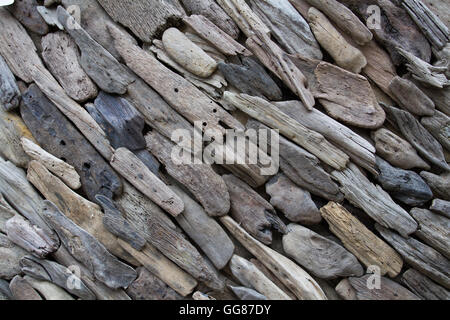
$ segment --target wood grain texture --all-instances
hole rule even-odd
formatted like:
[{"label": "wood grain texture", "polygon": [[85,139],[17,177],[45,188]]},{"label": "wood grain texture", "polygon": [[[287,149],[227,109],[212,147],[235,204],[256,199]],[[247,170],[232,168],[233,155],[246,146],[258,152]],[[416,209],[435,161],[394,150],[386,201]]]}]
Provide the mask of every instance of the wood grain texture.
[{"label": "wood grain texture", "polygon": [[450,202],[448,201],[443,200],[439,199],[434,199],[431,206],[430,205],[430,210],[431,210],[445,217],[450,218]]},{"label": "wood grain texture", "polygon": [[134,281],[126,291],[129,296],[134,300],[181,300],[182,296],[180,295],[157,277],[149,272],[147,269],[141,267],[137,269],[138,274],[138,278]]},{"label": "wood grain texture", "polygon": [[439,142],[447,151],[450,151],[450,117],[441,112],[436,110],[434,114],[430,117],[424,117],[421,119],[421,123]]},{"label": "wood grain texture", "polygon": [[19,1],[15,1],[12,5],[7,7],[7,8],[16,19],[24,26],[29,30],[40,35],[43,35],[47,34],[49,30],[48,26],[41,16],[37,10],[38,2],[35,0],[21,0]]},{"label": "wood grain texture", "polygon": [[420,173],[421,176],[431,188],[433,192],[434,196],[445,200],[450,201],[450,173],[444,173],[440,175],[434,174],[430,172],[424,171]]},{"label": "wood grain texture", "polygon": [[323,217],[328,223],[331,231],[340,239],[345,247],[352,253],[367,267],[375,265],[380,267],[381,275],[387,274],[392,278],[397,276],[402,271],[403,262],[401,258],[395,251],[368,229],[356,218],[352,215],[343,207],[336,203],[331,202],[320,209]]},{"label": "wood grain texture", "polygon": [[10,280],[21,273],[21,269],[19,265],[20,259],[21,259],[28,254],[25,250],[21,248],[12,242],[4,235],[0,233],[0,279]]},{"label": "wood grain texture", "polygon": [[0,105],[8,111],[16,108],[19,106],[20,96],[20,92],[17,86],[15,78],[9,67],[6,63],[4,59],[0,55]]},{"label": "wood grain texture", "polygon": [[429,300],[450,300],[450,292],[441,286],[437,284],[419,272],[413,269],[409,269],[404,272],[401,279],[402,283],[406,286],[414,293],[424,299]]}]

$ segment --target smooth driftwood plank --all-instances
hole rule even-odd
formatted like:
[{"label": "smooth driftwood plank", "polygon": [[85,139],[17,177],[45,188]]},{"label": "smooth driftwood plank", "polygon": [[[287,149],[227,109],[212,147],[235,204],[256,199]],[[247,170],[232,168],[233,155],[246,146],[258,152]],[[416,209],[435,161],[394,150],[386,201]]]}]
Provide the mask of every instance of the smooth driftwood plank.
[{"label": "smooth driftwood plank", "polygon": [[439,175],[424,171],[420,173],[421,177],[425,179],[426,183],[429,185],[433,192],[434,196],[445,200],[450,201],[450,173],[447,173]]},{"label": "smooth driftwood plank", "polygon": [[231,260],[230,264],[230,268],[232,273],[240,282],[244,286],[249,288],[253,288],[260,293],[266,297],[271,300],[291,300],[291,298],[278,287],[257,268],[254,264],[247,260],[237,255],[234,255]]},{"label": "smooth driftwood plank", "polygon": [[197,281],[191,276],[163,255],[155,248],[151,246],[146,246],[146,250],[140,251],[135,250],[127,243],[119,239],[119,242],[123,248],[131,253],[135,259],[139,261],[143,266],[177,292],[184,297],[190,294],[197,285]]},{"label": "smooth driftwood plank", "polygon": [[227,188],[223,180],[213,169],[209,164],[204,163],[196,164],[195,162],[191,164],[185,164],[173,159],[172,154],[175,144],[156,132],[151,132],[146,135],[147,146],[148,150],[162,162],[169,175],[185,186],[196,198],[202,205],[209,216],[222,216],[228,213],[230,206],[230,199]]},{"label": "smooth driftwood plank", "polygon": [[441,144],[426,130],[414,116],[407,112],[391,106],[382,105],[386,111],[386,112],[389,117],[389,121],[398,127],[398,128],[405,138],[416,148],[420,155],[433,164],[446,171],[450,171],[450,167],[445,160],[445,158]]},{"label": "smooth driftwood plank", "polygon": [[430,117],[424,117],[421,119],[421,123],[440,143],[447,151],[450,151],[450,117],[441,112],[436,110],[434,114]]},{"label": "smooth driftwood plank", "polygon": [[64,181],[66,185],[75,190],[81,187],[80,177],[76,171],[74,167],[63,161],[57,158],[43,149],[38,145],[31,140],[25,137],[21,138],[21,145],[26,153],[33,159],[40,162],[50,171]]},{"label": "smooth driftwood plank", "polygon": [[169,26],[178,23],[185,13],[178,0],[155,1],[149,0],[127,0],[118,2],[113,0],[97,0],[100,4],[113,19],[129,29],[144,42],[150,42],[157,37]]},{"label": "smooth driftwood plank", "polygon": [[80,55],[75,42],[70,36],[60,31],[48,34],[41,39],[42,47],[42,57],[51,72],[58,80],[61,85],[69,96],[76,101],[83,102],[90,99],[95,98],[98,92],[96,86],[79,64]]},{"label": "smooth driftwood plank", "polygon": [[371,136],[375,143],[376,153],[395,166],[404,169],[408,169],[419,168],[429,170],[430,166],[417,154],[417,152],[411,144],[391,131],[385,128],[381,128],[376,131],[371,132]]},{"label": "smooth driftwood plank", "polygon": [[127,85],[134,81],[134,76],[107,51],[91,37],[63,7],[59,5],[58,10],[58,18],[60,22],[76,43],[81,51],[80,65],[89,76],[103,91],[111,93],[124,94],[127,89]]},{"label": "smooth driftwood plank", "polygon": [[324,14],[312,6],[308,12],[308,20],[312,30],[317,40],[333,58],[337,65],[347,70],[357,74],[367,65],[367,61],[361,51],[346,41],[346,40],[332,24]]},{"label": "smooth driftwood plank", "polygon": [[22,0],[18,1],[15,1],[12,5],[7,7],[7,8],[14,16],[19,22],[29,30],[40,35],[44,35],[48,33],[49,29],[48,26],[37,10],[38,2],[35,0]]},{"label": "smooth driftwood plank", "polygon": [[51,235],[46,234],[44,230],[32,224],[21,216],[17,214],[6,222],[5,227],[5,232],[10,240],[28,252],[40,258],[44,258],[51,253],[55,252],[60,245],[59,240],[52,239]]},{"label": "smooth driftwood plank", "polygon": [[301,300],[328,300],[322,290],[313,278],[309,275],[300,267],[289,259],[266,246],[261,243],[248,234],[245,230],[240,227],[238,223],[228,216],[221,217],[221,221],[236,239],[272,272],[284,284]]},{"label": "smooth driftwood plank", "polygon": [[444,256],[432,248],[411,237],[409,238],[405,238],[377,224],[376,227],[378,231],[387,242],[393,246],[396,251],[400,253],[404,260],[412,267],[426,275],[433,280],[444,286],[448,289],[450,288],[450,261]]},{"label": "smooth driftwood plank", "polygon": [[276,212],[270,203],[269,203],[256,192],[252,189],[244,182],[233,175],[225,175],[223,178],[228,188],[230,194],[231,206],[230,214],[242,227],[254,237],[263,243],[268,245],[272,243],[272,228],[284,234],[286,231],[286,227],[279,217],[277,216]]},{"label": "smooth driftwood plank", "polygon": [[244,94],[235,94],[228,91],[224,93],[224,99],[252,117],[260,121],[273,128],[279,129],[281,133],[310,152],[329,165],[338,170],[343,170],[346,166],[349,160],[348,156],[330,143],[320,134],[307,128],[298,122],[282,112],[274,105],[261,98],[251,96]]},{"label": "smooth driftwood plank", "polygon": [[382,225],[396,230],[405,237],[417,230],[417,224],[405,210],[394,202],[389,194],[379,186],[372,183],[369,180],[357,166],[351,163],[345,171],[333,171],[332,176],[341,184],[341,191],[349,202],[362,209],[373,219]]},{"label": "smooth driftwood plank", "polygon": [[420,298],[396,282],[384,277],[380,277],[380,288],[370,288],[371,280],[372,275],[368,274],[359,278],[353,277],[341,281],[335,289],[344,300],[380,300],[384,301],[397,300],[420,300]]},{"label": "smooth driftwood plank", "polygon": [[342,4],[335,0],[305,0],[311,5],[323,12],[331,20],[335,23],[338,28],[350,35],[353,40],[359,45],[364,45],[372,40],[373,36],[371,32],[357,16],[350,10]]},{"label": "smooth driftwood plank", "polygon": [[267,194],[270,195],[270,204],[282,212],[290,221],[297,222],[308,225],[312,225],[320,223],[321,219],[320,213],[316,205],[312,200],[309,192],[299,187],[284,174],[281,173],[274,177],[266,184],[265,189]]},{"label": "smooth driftwood plank", "polygon": [[99,206],[85,199],[66,186],[60,179],[53,175],[39,162],[32,161],[29,167],[27,177],[30,182],[44,195],[46,199],[52,201],[65,215],[79,226],[91,234],[107,248],[112,253],[123,259],[134,263],[135,261],[127,259],[130,257],[117,245],[117,238],[107,231],[103,224],[103,215]]},{"label": "smooth driftwood plank", "polygon": [[179,187],[175,186],[171,186],[171,188],[183,201],[185,205],[185,209],[176,219],[179,225],[202,250],[208,257],[217,269],[223,269],[227,264],[233,254],[235,248],[233,243],[220,225],[213,218],[209,217],[203,208]]},{"label": "smooth driftwood plank", "polygon": [[402,270],[403,262],[400,256],[390,247],[362,224],[358,219],[353,216],[343,207],[336,203],[331,202],[320,209],[323,217],[328,223],[331,231],[340,239],[345,247],[352,253],[367,267],[374,265],[378,266],[382,275],[388,274],[392,278],[396,277]]},{"label": "smooth driftwood plank", "polygon": [[419,272],[413,269],[409,269],[403,273],[401,280],[403,284],[409,288],[412,292],[424,299],[429,300],[450,300],[450,292],[444,288],[434,282]]},{"label": "smooth driftwood plank", "polygon": [[19,106],[20,96],[21,95],[14,76],[9,67],[6,63],[4,59],[0,55],[0,104],[8,111],[12,110]]},{"label": "smooth driftwood plank", "polygon": [[239,35],[240,31],[238,27],[234,21],[228,15],[214,0],[180,0],[187,12],[191,17],[198,16],[202,16],[209,20],[223,32],[233,39],[237,39]]},{"label": "smooth driftwood plank", "polygon": [[347,127],[318,110],[308,111],[300,101],[285,101],[272,103],[282,111],[309,129],[313,130],[323,135],[324,137],[343,149],[344,152],[349,155],[352,160],[366,169],[374,173],[376,172],[375,167],[375,148],[365,139]]},{"label": "smooth driftwood plank", "polygon": [[57,207],[49,201],[45,201],[44,215],[49,223],[57,232],[62,242],[74,256],[78,260],[84,264],[95,276],[98,279],[110,287],[116,289],[121,287],[126,288],[134,281],[137,275],[134,269],[120,261],[114,256],[95,238],[77,225],[61,213]]},{"label": "smooth driftwood plank", "polygon": [[72,270],[80,271],[79,276],[80,278],[85,284],[95,295],[98,300],[131,300],[131,298],[127,295],[123,289],[112,289],[107,286],[102,282],[95,278],[95,277],[85,266],[75,259],[63,245],[61,245],[57,252],[53,254],[54,259],[60,264],[68,268],[72,268]]},{"label": "smooth driftwood plank", "polygon": [[381,158],[377,156],[377,166],[379,173],[374,178],[380,183],[384,190],[389,191],[392,197],[410,206],[421,206],[433,198],[433,194],[430,188],[420,176],[420,175],[413,171],[396,168],[392,166]]},{"label": "smooth driftwood plank", "polygon": [[[294,183],[315,195],[316,195],[331,201],[343,201],[343,195],[340,191],[338,185],[334,182],[329,174],[321,167],[319,159],[310,153],[293,143],[283,137],[280,136],[279,142],[280,164],[281,168],[285,175],[289,177]],[[269,128],[262,124],[254,120],[249,120],[246,127],[258,130],[263,129],[268,130]]]},{"label": "smooth driftwood plank", "polygon": [[38,259],[34,257],[25,257],[19,262],[23,273],[39,280],[50,282],[64,289],[70,293],[84,300],[95,300],[95,295],[84,283],[78,276],[65,267],[53,261]]},{"label": "smooth driftwood plank", "polygon": [[344,248],[333,241],[326,238],[308,229],[296,224],[289,224],[287,234],[283,236],[283,248],[287,255],[294,259],[298,263],[315,276],[324,279],[333,279],[341,277],[358,276],[362,276],[365,272],[356,257]]},{"label": "smooth driftwood plank", "polygon": [[[240,55],[249,56],[253,54],[238,42],[228,33],[224,31],[220,28],[219,24],[215,23],[213,16],[209,15],[211,19],[210,20],[207,16],[195,14],[184,18],[183,22],[193,29],[200,37],[206,40],[226,56],[233,56]],[[204,2],[205,0],[192,0],[195,2]],[[214,5],[218,5],[211,0],[207,0],[206,2],[210,1]],[[181,0],[185,2],[192,2],[189,0]],[[229,17],[229,21],[234,23]]]},{"label": "smooth driftwood plank", "polygon": [[217,62],[199,47],[186,37],[186,35],[176,28],[169,28],[163,33],[162,42],[166,51],[171,58],[185,69],[193,74],[202,78],[208,78],[217,70]]},{"label": "smooth driftwood plank", "polygon": [[162,208],[173,216],[176,216],[182,212],[184,208],[184,204],[180,198],[168,188],[169,187],[150,171],[142,162],[139,158],[126,148],[118,148],[115,152],[111,160],[111,166],[127,180]]},{"label": "smooth driftwood plank", "polygon": [[40,145],[46,150],[58,158],[66,161],[75,168],[81,179],[82,187],[90,200],[95,201],[95,195],[100,193],[110,197],[114,195],[120,194],[122,185],[121,181],[119,177],[101,156],[58,109],[53,103],[44,96],[37,86],[31,85],[28,90],[24,95],[24,104],[21,105],[21,115],[27,125]]},{"label": "smooth driftwood plank", "polygon": [[425,209],[413,208],[410,213],[419,224],[419,229],[416,233],[417,237],[444,255],[448,258],[450,258],[450,220],[445,217]]},{"label": "smooth driftwood plank", "polygon": [[141,267],[137,269],[138,274],[138,278],[134,281],[126,291],[129,296],[134,300],[181,300],[182,296],[180,295],[157,277],[149,272],[147,269]]},{"label": "smooth driftwood plank", "polygon": [[28,254],[25,250],[21,248],[12,242],[4,235],[0,232],[0,279],[4,279],[9,280],[13,278],[17,275],[21,273],[19,263],[22,258]]},{"label": "smooth driftwood plank", "polygon": [[406,79],[397,76],[392,79],[388,89],[391,93],[391,96],[394,97],[396,101],[398,101],[402,108],[416,115],[421,116],[432,116],[435,111],[435,105],[433,101],[426,95],[412,82]]},{"label": "smooth driftwood plank", "polygon": [[430,205],[430,210],[431,210],[441,215],[450,219],[450,202],[448,201],[443,200],[439,199],[434,199],[431,206]]},{"label": "smooth driftwood plank", "polygon": [[223,133],[224,129],[219,123],[221,121],[231,128],[238,129],[243,129],[243,126],[220,106],[209,98],[202,92],[184,78],[170,70],[158,61],[152,54],[141,49],[137,46],[130,42],[116,29],[111,27],[110,31],[115,41],[116,47],[129,67],[163,97],[171,106],[192,123],[196,121],[200,121],[204,124],[204,130],[211,129],[219,130]]},{"label": "smooth driftwood plank", "polygon": [[10,283],[10,290],[15,301],[16,300],[43,300],[43,299],[39,294],[24,278],[20,276],[15,276]]},{"label": "smooth driftwood plank", "polygon": [[218,66],[227,81],[241,92],[252,96],[265,97],[270,100],[282,100],[282,94],[281,90],[275,82],[258,62],[252,58],[244,57],[241,65],[231,63],[219,62]]},{"label": "smooth driftwood plank", "polygon": [[291,54],[297,53],[303,56],[321,60],[323,56],[319,46],[308,24],[305,20],[289,2],[288,0],[267,0],[259,1],[251,0],[252,9],[270,29],[273,37],[278,41],[285,51]]},{"label": "smooth driftwood plank", "polygon": [[6,111],[0,106],[0,145],[1,143],[0,155],[13,163],[17,166],[25,168],[30,160],[29,156],[24,151],[20,144],[20,139],[23,137],[33,139],[31,133],[21,118],[15,113]]},{"label": "smooth driftwood plank", "polygon": [[0,27],[2,31],[0,35],[0,53],[7,63],[13,73],[19,78],[28,83],[32,82],[33,80],[29,71],[33,66],[43,66],[41,61],[36,52],[37,50],[33,42],[22,25],[4,8],[0,8]]}]

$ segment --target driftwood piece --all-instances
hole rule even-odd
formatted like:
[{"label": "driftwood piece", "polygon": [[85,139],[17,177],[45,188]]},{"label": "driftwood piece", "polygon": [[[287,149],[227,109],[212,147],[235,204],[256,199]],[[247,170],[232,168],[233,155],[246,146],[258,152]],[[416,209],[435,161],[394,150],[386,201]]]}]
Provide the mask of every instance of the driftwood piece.
[{"label": "driftwood piece", "polygon": [[12,5],[7,7],[7,8],[14,16],[19,22],[29,30],[40,35],[44,35],[48,33],[49,29],[46,23],[40,15],[37,10],[38,2],[35,0],[22,0],[20,1],[15,1]]},{"label": "driftwood piece", "polygon": [[138,274],[138,278],[128,287],[126,291],[129,296],[134,300],[180,300],[183,298],[179,294],[158,278],[152,274],[146,269],[141,267],[137,269]]},{"label": "driftwood piece", "polygon": [[121,246],[132,254],[134,258],[140,262],[144,267],[163,281],[182,296],[186,296],[190,294],[197,285],[197,281],[194,278],[184,271],[154,248],[150,246],[146,246],[146,250],[140,251],[135,250],[127,243],[119,239]]},{"label": "driftwood piece", "polygon": [[23,278],[46,300],[62,301],[67,300],[75,300],[71,295],[62,288],[48,281],[44,281],[36,279],[36,278],[25,275]]},{"label": "driftwood piece", "polygon": [[447,27],[425,4],[420,1],[416,0],[406,0],[401,3],[411,17],[414,22],[418,25],[422,32],[436,49],[441,49],[449,42],[450,38],[449,31]]},{"label": "driftwood piece", "polygon": [[106,92],[111,93],[124,94],[127,89],[127,85],[134,81],[134,76],[107,51],[91,37],[63,7],[59,5],[58,10],[58,18],[60,22],[76,43],[81,51],[80,65],[93,81],[97,84],[99,88]]},{"label": "driftwood piece", "polygon": [[286,231],[286,227],[277,215],[272,205],[263,198],[255,191],[242,181],[233,175],[226,175],[222,177],[227,185],[230,196],[231,204],[231,209],[230,213],[233,218],[242,225],[242,227],[254,237],[263,243],[268,245],[272,243],[272,228],[284,234]]},{"label": "driftwood piece", "polygon": [[404,169],[420,168],[428,170],[431,168],[417,153],[417,152],[411,144],[386,128],[381,128],[371,133],[372,140],[374,140],[377,154],[379,155],[389,162],[394,166]]},{"label": "driftwood piece", "polygon": [[413,208],[410,213],[419,224],[419,229],[416,233],[417,237],[441,253],[448,258],[450,258],[450,220],[445,217],[425,209]]},{"label": "driftwood piece", "polygon": [[364,270],[355,256],[333,241],[326,238],[308,229],[296,224],[289,224],[287,234],[283,236],[283,248],[287,255],[291,257],[312,274],[322,279],[334,279],[339,277],[360,276],[364,275]]},{"label": "driftwood piece", "polygon": [[63,265],[68,268],[76,272],[80,271],[79,277],[84,283],[95,295],[98,300],[130,300],[130,298],[123,289],[112,289],[107,286],[102,282],[96,279],[94,275],[83,265],[73,257],[65,247],[61,245],[57,252],[54,253],[53,256],[58,263]]},{"label": "driftwood piece", "polygon": [[309,275],[300,267],[289,259],[261,243],[255,239],[243,229],[239,225],[238,223],[228,216],[221,217],[221,221],[236,239],[272,272],[284,284],[301,300],[325,300],[327,299],[322,290],[313,278]]},{"label": "driftwood piece", "polygon": [[49,201],[45,201],[44,215],[49,223],[57,232],[62,242],[74,256],[78,260],[84,264],[94,275],[98,279],[110,287],[116,289],[121,287],[126,288],[134,281],[137,275],[134,269],[120,261],[110,253],[106,249],[98,240],[77,225],[61,213],[57,207]]},{"label": "driftwood piece", "polygon": [[23,97],[24,103],[21,107],[21,115],[28,127],[32,131],[33,135],[42,147],[50,153],[73,166],[80,176],[83,190],[91,200],[95,201],[95,195],[100,194],[111,197],[120,193],[121,189],[121,180],[100,155],[57,108],[43,94],[36,85],[31,85]]},{"label": "driftwood piece", "polygon": [[7,280],[0,279],[0,295],[2,296],[3,300],[12,300],[13,298],[13,296],[9,287],[9,282],[5,281]]},{"label": "driftwood piece", "polygon": [[25,137],[21,138],[21,145],[26,153],[33,159],[40,162],[50,171],[64,181],[66,185],[75,190],[81,187],[80,177],[76,171],[74,167],[63,161],[57,158],[43,149],[38,145],[31,140]]},{"label": "driftwood piece", "polygon": [[336,288],[336,290],[343,299],[348,300],[381,300],[385,301],[396,300],[420,300],[420,298],[399,284],[387,278],[383,277],[380,278],[380,288],[370,288],[372,275],[368,274],[359,278],[352,277],[341,281]]},{"label": "driftwood piece", "polygon": [[32,257],[25,257],[19,262],[23,273],[39,280],[50,282],[64,289],[70,293],[84,300],[95,300],[95,294],[84,284],[82,280],[65,267],[53,261],[39,259]]},{"label": "driftwood piece", "polygon": [[261,98],[251,96],[244,94],[236,94],[229,92],[225,92],[224,95],[225,100],[232,104],[250,116],[260,121],[273,128],[279,129],[281,133],[313,154],[321,160],[336,169],[341,170],[345,168],[349,160],[348,156],[330,143],[320,134],[307,128],[281,111],[274,105]]},{"label": "driftwood piece", "polygon": [[376,172],[375,167],[375,148],[365,139],[350,129],[323,113],[317,110],[309,111],[298,101],[285,101],[273,103],[284,113],[285,113],[309,129],[313,130],[323,135],[324,137],[343,149],[344,152],[349,155],[352,160],[366,169],[372,172]]},{"label": "driftwood piece", "polygon": [[4,59],[0,55],[0,104],[8,111],[12,110],[19,106],[20,96],[21,95],[14,76],[11,71],[9,67],[6,63]]},{"label": "driftwood piece", "polygon": [[19,263],[22,258],[27,255],[27,252],[12,242],[4,235],[0,233],[0,279],[5,279],[9,280],[14,278],[17,275],[21,273]]},{"label": "driftwood piece", "polygon": [[334,59],[337,65],[351,72],[358,74],[367,65],[367,61],[361,51],[346,41],[346,40],[332,24],[324,14],[312,6],[308,12],[308,20],[315,37],[321,45]]},{"label": "driftwood piece", "polygon": [[437,284],[419,272],[413,269],[409,269],[403,273],[401,280],[403,284],[409,288],[412,292],[424,299],[429,300],[450,300],[450,292]]},{"label": "driftwood piece", "polygon": [[12,295],[15,300],[43,300],[43,299],[39,294],[24,278],[20,276],[15,276],[10,283],[10,288]]},{"label": "driftwood piece", "polygon": [[439,175],[424,171],[420,173],[421,176],[431,188],[435,197],[450,201],[450,173],[447,173]]},{"label": "driftwood piece", "polygon": [[221,177],[214,171],[210,165],[205,163],[199,164],[192,163],[192,164],[177,163],[172,157],[172,151],[175,145],[165,137],[155,132],[151,132],[146,135],[147,147],[150,152],[157,157],[165,167],[168,173],[175,179],[185,186],[196,198],[202,205],[209,216],[222,216],[228,213],[230,206],[229,195],[225,183]]},{"label": "driftwood piece", "polygon": [[[221,7],[213,0],[180,0],[189,15],[191,15],[191,18],[197,16],[202,16],[209,20],[223,32],[229,36],[233,39],[237,39],[239,35],[240,31],[238,27],[235,23]],[[186,17],[184,21],[186,22]]]},{"label": "driftwood piece", "polygon": [[260,293],[266,297],[270,300],[291,300],[291,298],[278,287],[257,268],[254,264],[247,260],[237,255],[234,255],[231,260],[230,264],[230,268],[232,273],[240,282],[244,286],[249,288],[253,288]]},{"label": "driftwood piece", "polygon": [[115,152],[111,160],[111,164],[114,169],[118,171],[121,175],[158,205],[172,215],[176,216],[183,211],[184,207],[182,200],[175,194],[156,176],[130,151],[125,148],[118,148]]},{"label": "driftwood piece", "polygon": [[224,128],[218,123],[221,121],[226,125],[235,129],[243,129],[243,126],[220,106],[209,98],[193,85],[189,82],[160,63],[152,54],[141,49],[123,37],[119,30],[111,27],[110,31],[115,41],[116,48],[121,54],[127,65],[163,97],[171,106],[192,123],[196,121],[200,121],[205,125],[203,130],[214,129],[224,132]]},{"label": "driftwood piece", "polygon": [[213,218],[209,217],[202,207],[180,188],[176,186],[172,186],[171,189],[183,200],[185,207],[184,211],[176,217],[177,222],[186,233],[202,250],[208,257],[217,269],[223,269],[227,264],[234,252],[234,245],[223,229]]},{"label": "driftwood piece", "polygon": [[54,26],[58,28],[60,31],[64,30],[64,28],[61,24],[58,19],[57,12],[56,8],[48,8],[44,6],[37,6],[36,8],[38,12],[47,24],[49,26]]},{"label": "driftwood piece", "polygon": [[0,106],[0,145],[1,143],[0,155],[13,163],[17,166],[25,168],[30,160],[29,156],[24,151],[20,144],[20,140],[23,136],[32,139],[32,135],[23,121],[20,116],[12,112],[7,112]]},{"label": "driftwood piece", "polygon": [[219,62],[219,69],[224,75],[227,81],[241,92],[250,95],[264,98],[265,97],[270,100],[282,100],[282,94],[281,90],[260,64],[252,58],[244,57],[242,60],[242,65],[239,65],[231,63]]},{"label": "driftwood piece", "polygon": [[199,47],[191,41],[180,31],[176,28],[169,28],[164,33],[162,37],[162,41],[165,49],[171,58],[185,69],[193,74],[202,78],[208,78],[217,70],[217,64],[213,58],[212,58]]},{"label": "driftwood piece", "polygon": [[387,242],[393,246],[396,251],[400,253],[403,258],[410,266],[426,275],[433,280],[449,289],[450,287],[450,276],[449,272],[450,268],[450,261],[444,256],[432,248],[422,243],[411,237],[409,238],[405,238],[377,224],[376,227],[378,231]]},{"label": "driftwood piece", "polygon": [[144,0],[128,0],[119,2],[112,0],[97,0],[100,4],[113,19],[129,29],[144,42],[150,42],[157,37],[169,26],[178,23],[185,13],[178,1],[179,0],[171,0],[162,2],[158,1]]},{"label": "driftwood piece", "polygon": [[[221,29],[219,24],[215,24],[214,17],[216,16],[217,12],[212,17],[209,14],[209,18],[203,15],[192,15],[183,19],[183,21],[197,33],[202,38],[209,42],[223,54],[227,56],[233,56],[240,55],[249,56],[253,54],[238,42],[228,33],[222,29]],[[182,0],[184,2],[205,2],[205,0],[198,1]],[[218,5],[210,0],[206,0],[206,3],[210,1],[213,6]],[[228,18],[233,25],[235,23],[229,18]],[[218,10],[222,10],[220,6]]]},{"label": "driftwood piece", "polygon": [[392,79],[388,89],[391,93],[391,96],[395,98],[401,106],[404,109],[416,115],[421,116],[431,116],[434,114],[435,108],[434,102],[426,95],[412,82],[406,79],[401,78],[397,76]]},{"label": "driftwood piece", "polygon": [[351,163],[345,171],[334,171],[332,175],[341,185],[341,191],[349,202],[362,209],[373,219],[382,225],[396,230],[405,237],[417,230],[417,224],[403,208],[396,204],[388,193],[384,191],[381,187],[370,182],[368,179],[357,166]]},{"label": "driftwood piece", "polygon": [[294,54],[298,53],[303,56],[321,60],[323,56],[319,46],[308,24],[305,20],[289,2],[288,0],[269,0],[259,1],[251,0],[252,9],[270,29],[273,36],[287,53]]},{"label": "driftwood piece", "polygon": [[280,173],[269,181],[266,185],[266,193],[270,195],[270,204],[282,212],[290,221],[297,222],[308,225],[313,225],[321,222],[321,215],[316,205],[312,200],[309,192],[299,187],[284,174]]},{"label": "driftwood piece", "polygon": [[96,198],[97,202],[102,206],[104,212],[103,223],[106,229],[118,237],[128,242],[131,246],[137,250],[142,250],[146,243],[146,241],[123,217],[121,212],[117,209],[112,200],[101,195],[97,195]]},{"label": "driftwood piece", "polygon": [[5,223],[5,232],[10,240],[27,251],[40,258],[43,258],[57,250],[60,244],[58,240],[52,239],[52,237],[46,234],[45,231],[37,226],[31,224],[30,222],[19,215],[16,215]]},{"label": "driftwood piece", "polygon": [[[329,174],[320,166],[320,162],[318,158],[283,137],[280,137],[279,142],[280,163],[281,168],[285,175],[297,185],[313,194],[332,201],[343,201],[343,196],[338,187]],[[250,120],[247,125],[248,128],[259,129],[269,129],[269,128],[254,120]]]},{"label": "driftwood piece", "polygon": [[0,232],[6,234],[6,222],[12,218],[16,215],[18,215],[17,211],[12,208],[10,204],[6,201],[1,193],[0,194]]},{"label": "driftwood piece", "polygon": [[431,210],[442,215],[442,216],[446,217],[450,219],[450,202],[448,201],[443,200],[439,199],[434,199],[431,206],[430,205],[430,210]]},{"label": "driftwood piece", "polygon": [[450,171],[450,167],[446,162],[442,147],[439,143],[420,123],[414,116],[407,112],[394,107],[383,105],[384,108],[388,116],[389,121],[398,127],[398,128],[405,138],[416,148],[420,155],[435,165],[446,171]]},{"label": "driftwood piece", "polygon": [[143,150],[137,150],[133,152],[150,170],[153,173],[157,176],[159,176],[160,172],[161,165],[155,157],[145,149],[141,149]]},{"label": "driftwood piece", "polygon": [[235,295],[241,300],[244,301],[248,300],[253,301],[260,301],[269,300],[265,296],[252,289],[244,287],[242,287],[230,286],[230,288]]},{"label": "driftwood piece", "polygon": [[440,143],[447,151],[450,151],[450,117],[436,110],[433,116],[429,117],[424,117],[421,119],[421,123]]},{"label": "driftwood piece", "polygon": [[61,85],[69,96],[76,101],[82,102],[96,97],[97,93],[97,88],[80,65],[79,63],[80,57],[76,44],[70,36],[60,31],[60,32],[51,33],[42,38],[42,57],[51,72],[58,80]]},{"label": "driftwood piece", "polygon": [[328,223],[331,231],[340,239],[345,247],[352,253],[367,267],[374,265],[379,266],[381,275],[387,274],[392,278],[397,276],[401,271],[403,264],[401,257],[390,247],[362,224],[358,219],[353,216],[343,207],[336,203],[331,202],[320,209],[323,217]]},{"label": "driftwood piece", "polygon": [[421,206],[433,198],[433,194],[430,188],[420,176],[416,172],[393,167],[390,164],[379,157],[377,157],[377,167],[379,171],[379,174],[375,176],[376,180],[382,185],[383,189],[389,192],[392,196],[394,198],[410,206]]}]

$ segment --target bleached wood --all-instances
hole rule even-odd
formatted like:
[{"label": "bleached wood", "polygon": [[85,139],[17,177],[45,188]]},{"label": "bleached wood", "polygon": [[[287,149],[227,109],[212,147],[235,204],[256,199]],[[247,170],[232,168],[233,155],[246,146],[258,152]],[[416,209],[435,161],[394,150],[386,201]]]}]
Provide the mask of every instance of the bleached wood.
[{"label": "bleached wood", "polygon": [[36,279],[27,275],[23,278],[38,292],[47,300],[62,301],[67,300],[65,301],[75,300],[70,294],[60,287],[48,281],[44,281]]}]

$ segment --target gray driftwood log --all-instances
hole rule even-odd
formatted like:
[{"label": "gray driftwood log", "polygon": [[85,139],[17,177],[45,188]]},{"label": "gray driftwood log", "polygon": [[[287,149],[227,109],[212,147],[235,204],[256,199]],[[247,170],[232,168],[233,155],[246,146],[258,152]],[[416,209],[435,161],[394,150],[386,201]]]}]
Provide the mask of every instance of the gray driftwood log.
[{"label": "gray driftwood log", "polygon": [[19,1],[15,1],[12,5],[7,7],[7,8],[21,24],[25,26],[29,30],[40,35],[45,35],[49,30],[48,26],[37,10],[38,2],[35,0],[21,0]]},{"label": "gray driftwood log", "polygon": [[5,61],[0,55],[0,104],[7,110],[11,110],[19,106],[20,96],[20,92],[17,86],[15,78]]},{"label": "gray driftwood log", "polygon": [[417,271],[413,269],[409,269],[403,273],[401,280],[403,284],[409,288],[412,292],[424,299],[429,300],[450,300],[450,292],[441,286],[431,280],[424,275]]},{"label": "gray driftwood log", "polygon": [[448,201],[443,200],[439,199],[434,199],[431,206],[430,205],[430,210],[431,210],[441,215],[450,219],[450,202]]},{"label": "gray driftwood log", "polygon": [[126,291],[129,296],[134,300],[181,300],[182,296],[180,295],[157,277],[146,269],[141,267],[137,269],[138,274],[138,278],[128,287]]}]

